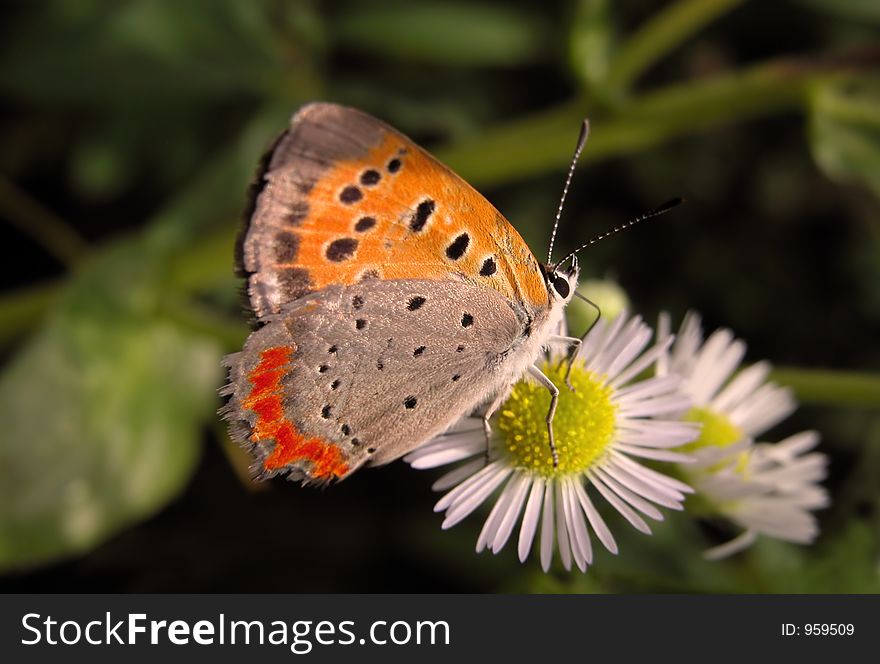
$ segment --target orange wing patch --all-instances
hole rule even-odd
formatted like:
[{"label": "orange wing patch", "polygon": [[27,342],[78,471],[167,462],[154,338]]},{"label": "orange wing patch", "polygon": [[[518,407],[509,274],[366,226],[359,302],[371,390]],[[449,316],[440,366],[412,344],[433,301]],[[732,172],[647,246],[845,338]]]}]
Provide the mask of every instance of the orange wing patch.
[{"label": "orange wing patch", "polygon": [[312,465],[308,475],[319,479],[342,478],[348,473],[349,469],[341,454],[339,447],[315,437],[306,439],[284,415],[281,380],[294,350],[288,346],[277,346],[261,351],[259,364],[247,376],[253,388],[247,398],[242,402],[242,406],[253,411],[257,416],[250,438],[253,443],[276,442],[273,450],[263,461],[264,469],[268,471],[280,470],[298,461],[309,461]]},{"label": "orange wing patch", "polygon": [[[483,196],[414,143],[386,125],[358,111],[331,105],[316,105],[303,110],[293,119],[289,135],[279,148],[284,154],[273,156],[269,178],[281,184],[267,195],[267,204],[258,211],[261,227],[257,248],[260,260],[254,259],[255,269],[269,269],[277,275],[276,284],[292,299],[333,284],[350,285],[369,278],[398,279],[445,279],[458,277],[496,289],[505,296],[536,307],[548,306],[548,295],[538,262],[515,229]],[[285,206],[279,202],[283,191],[290,199]],[[336,151],[331,159],[326,158],[331,146]]]},{"label": "orange wing patch", "polygon": [[537,305],[548,299],[536,262],[524,242],[508,222],[484,198],[418,147],[390,133],[379,147],[373,149],[366,159],[336,164],[313,189],[308,198],[310,214],[296,230],[299,235],[299,252],[288,266],[308,268],[315,289],[334,283],[352,284],[366,277],[445,279],[456,273],[471,281],[482,281],[510,298],[521,297]]}]

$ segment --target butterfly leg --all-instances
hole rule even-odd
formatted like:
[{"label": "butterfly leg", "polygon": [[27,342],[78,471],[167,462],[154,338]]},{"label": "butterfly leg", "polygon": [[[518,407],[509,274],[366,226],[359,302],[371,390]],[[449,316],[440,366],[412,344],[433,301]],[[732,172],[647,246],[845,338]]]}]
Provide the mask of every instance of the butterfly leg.
[{"label": "butterfly leg", "polygon": [[570,381],[570,376],[572,369],[574,360],[582,344],[582,339],[577,337],[560,336],[554,335],[549,338],[548,342],[552,344],[557,344],[561,345],[566,344],[568,345],[567,357],[560,362],[560,367],[564,361],[568,361],[568,367],[565,376],[565,382],[570,391],[574,392],[575,388]]},{"label": "butterfly leg", "polygon": [[502,390],[496,396],[484,412],[482,419],[486,444],[485,455],[485,463],[489,464],[489,459],[491,447],[491,436],[492,434],[490,420],[493,415],[504,401],[508,393]]},{"label": "butterfly leg", "polygon": [[551,400],[546,419],[549,437],[549,444],[554,468],[558,468],[559,461],[558,454],[555,444],[554,432],[552,423],[554,418],[557,406],[559,394],[559,390],[553,382],[535,365],[529,367],[529,374],[538,381],[543,386],[547,388],[551,396]]}]

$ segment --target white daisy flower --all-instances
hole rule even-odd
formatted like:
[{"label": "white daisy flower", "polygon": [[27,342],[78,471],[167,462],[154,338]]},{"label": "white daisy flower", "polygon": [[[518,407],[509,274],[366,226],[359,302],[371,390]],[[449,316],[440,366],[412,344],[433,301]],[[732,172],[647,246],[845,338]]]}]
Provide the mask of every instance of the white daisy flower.
[{"label": "white daisy flower", "polygon": [[[827,492],[818,484],[826,475],[827,456],[819,453],[803,454],[816,446],[820,436],[812,431],[796,434],[779,443],[754,443],[756,438],[789,415],[797,407],[791,391],[766,381],[770,368],[768,362],[759,362],[734,375],[745,353],[745,344],[726,329],[717,330],[703,342],[700,318],[689,312],[670,351],[661,355],[657,365],[657,376],[680,374],[684,380],[684,388],[694,402],[691,409],[682,415],[684,420],[703,423],[700,438],[679,450],[694,455],[695,462],[679,468],[683,476],[696,489],[701,509],[726,518],[743,529],[743,533],[727,543],[704,552],[707,558],[716,559],[730,555],[749,547],[760,534],[798,543],[811,543],[819,532],[811,511],[828,505]],[[657,335],[668,334],[669,317],[662,314]]]},{"label": "white daisy flower", "polygon": [[613,554],[619,550],[614,538],[587,491],[589,485],[634,527],[647,534],[651,529],[644,517],[659,521],[664,518],[657,506],[680,510],[690,486],[641,464],[636,458],[685,463],[690,457],[674,450],[698,436],[698,426],[667,416],[687,410],[690,401],[681,393],[679,376],[637,378],[671,347],[672,338],[669,334],[647,351],[652,332],[640,319],[623,314],[612,321],[600,320],[585,339],[571,371],[572,393],[564,383],[567,364],[554,355],[540,367],[561,390],[553,426],[559,463],[554,468],[545,420],[550,400],[547,388],[525,381],[517,383],[498,412],[487,461],[484,431],[474,418],[405,457],[414,468],[432,468],[454,463],[459,464],[436,482],[433,489],[446,492],[434,509],[446,512],[442,528],[451,528],[498,494],[478,538],[476,550],[490,549],[496,554],[505,546],[518,524],[518,556],[525,562],[537,537],[542,568],[549,569],[555,547],[566,570],[574,563],[583,571],[593,560],[591,533]]}]

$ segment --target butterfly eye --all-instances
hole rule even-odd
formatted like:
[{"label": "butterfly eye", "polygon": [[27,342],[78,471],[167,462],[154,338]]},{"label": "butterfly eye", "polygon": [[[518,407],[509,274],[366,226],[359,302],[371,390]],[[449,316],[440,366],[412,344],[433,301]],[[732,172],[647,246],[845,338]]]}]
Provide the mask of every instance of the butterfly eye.
[{"label": "butterfly eye", "polygon": [[570,288],[569,283],[567,279],[563,277],[555,274],[552,278],[552,283],[554,288],[561,298],[568,298],[570,292]]}]

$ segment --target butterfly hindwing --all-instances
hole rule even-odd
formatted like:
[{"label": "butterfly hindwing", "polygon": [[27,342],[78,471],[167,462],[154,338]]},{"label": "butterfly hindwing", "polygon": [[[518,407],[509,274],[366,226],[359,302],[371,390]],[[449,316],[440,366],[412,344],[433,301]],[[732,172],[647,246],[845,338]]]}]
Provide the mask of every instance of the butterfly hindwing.
[{"label": "butterfly hindwing", "polygon": [[332,285],[351,285],[371,279],[462,279],[536,306],[547,306],[547,294],[537,261],[516,231],[490,203],[469,185],[402,134],[374,118],[354,109],[318,102],[302,108],[268,154],[253,189],[252,204],[241,248],[241,263],[248,280],[249,301],[258,318],[279,312],[284,304]]},{"label": "butterfly hindwing", "polygon": [[331,286],[289,304],[249,338],[243,351],[229,358],[231,398],[227,407],[227,418],[240,425],[243,436],[249,432],[262,476],[290,470],[292,477],[322,480],[345,477],[364,463],[381,464],[396,459],[442,431],[510,381],[505,366],[506,354],[522,335],[522,324],[500,294],[460,281],[451,281],[439,290],[431,280],[391,280],[351,286]]}]

